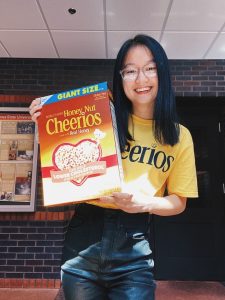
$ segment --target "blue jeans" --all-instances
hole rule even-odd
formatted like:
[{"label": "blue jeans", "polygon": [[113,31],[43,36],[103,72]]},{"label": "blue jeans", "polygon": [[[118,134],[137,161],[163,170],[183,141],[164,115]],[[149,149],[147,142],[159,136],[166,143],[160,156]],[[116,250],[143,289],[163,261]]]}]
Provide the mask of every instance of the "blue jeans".
[{"label": "blue jeans", "polygon": [[86,204],[79,204],[76,209],[75,216],[72,220],[68,229],[65,242],[64,253],[66,262],[62,266],[62,283],[66,300],[135,300],[139,299],[146,300],[154,300],[155,283],[152,276],[153,263],[148,240],[150,215],[148,214],[129,214],[119,210],[105,209]]}]

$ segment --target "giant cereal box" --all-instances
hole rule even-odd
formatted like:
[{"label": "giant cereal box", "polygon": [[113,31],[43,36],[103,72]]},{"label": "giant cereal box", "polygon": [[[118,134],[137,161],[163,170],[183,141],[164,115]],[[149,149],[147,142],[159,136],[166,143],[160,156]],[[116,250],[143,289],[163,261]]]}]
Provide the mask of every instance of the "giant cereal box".
[{"label": "giant cereal box", "polygon": [[76,89],[44,97],[41,98],[42,108],[41,115],[38,120],[38,126],[40,146],[41,167],[43,184],[44,204],[45,206],[66,204],[84,201],[98,198],[99,196],[108,195],[115,191],[121,191],[122,172],[114,112],[106,82],[98,84]]}]

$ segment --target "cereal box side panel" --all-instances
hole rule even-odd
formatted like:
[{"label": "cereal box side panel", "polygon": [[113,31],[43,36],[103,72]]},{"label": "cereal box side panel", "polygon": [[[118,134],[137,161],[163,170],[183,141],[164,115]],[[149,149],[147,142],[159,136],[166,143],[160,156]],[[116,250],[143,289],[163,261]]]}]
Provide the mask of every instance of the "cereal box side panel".
[{"label": "cereal box side panel", "polygon": [[117,126],[115,111],[114,106],[112,101],[110,101],[110,107],[112,120],[112,124],[114,136],[115,146],[117,155],[118,163],[119,173],[121,181],[123,180],[124,176],[122,164],[121,153],[119,143],[118,131]]}]

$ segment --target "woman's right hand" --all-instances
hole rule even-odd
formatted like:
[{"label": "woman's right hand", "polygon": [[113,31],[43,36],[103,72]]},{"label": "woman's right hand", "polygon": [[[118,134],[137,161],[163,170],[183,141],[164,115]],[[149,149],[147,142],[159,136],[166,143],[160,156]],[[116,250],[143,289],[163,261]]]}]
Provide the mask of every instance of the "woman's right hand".
[{"label": "woman's right hand", "polygon": [[40,98],[35,98],[37,99],[34,99],[31,103],[29,107],[29,112],[33,121],[37,124],[37,120],[40,115],[41,115],[41,111],[42,107]]}]

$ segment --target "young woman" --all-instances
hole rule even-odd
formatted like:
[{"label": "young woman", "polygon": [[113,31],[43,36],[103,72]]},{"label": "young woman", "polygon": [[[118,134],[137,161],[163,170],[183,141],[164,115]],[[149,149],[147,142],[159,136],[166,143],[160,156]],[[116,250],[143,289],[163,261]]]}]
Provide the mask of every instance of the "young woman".
[{"label": "young woman", "polygon": [[[103,197],[99,200],[77,205],[75,209],[76,213],[69,226],[65,241],[64,260],[62,267],[62,282],[66,300],[75,300],[79,299],[92,300],[110,299],[115,300],[131,300],[135,299],[150,300],[154,299],[155,289],[155,283],[153,277],[153,262],[149,242],[149,227],[152,214],[163,216],[177,215],[185,210],[187,197],[197,197],[196,172],[192,139],[188,129],[178,124],[176,113],[174,96],[172,88],[167,57],[163,49],[157,41],[147,35],[138,35],[123,44],[119,52],[115,63],[113,87],[113,93],[124,172],[124,184],[122,192]],[[32,102],[30,109],[33,120],[36,121],[40,113],[37,99]]]}]

